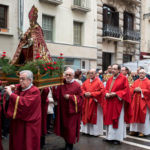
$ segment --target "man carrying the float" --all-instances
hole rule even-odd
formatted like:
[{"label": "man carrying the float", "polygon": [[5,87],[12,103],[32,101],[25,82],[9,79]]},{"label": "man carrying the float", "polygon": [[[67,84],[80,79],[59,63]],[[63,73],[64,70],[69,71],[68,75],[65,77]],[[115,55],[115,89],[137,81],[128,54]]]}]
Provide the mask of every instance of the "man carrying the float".
[{"label": "man carrying the float", "polygon": [[33,74],[30,70],[20,71],[19,81],[19,85],[14,85],[6,86],[5,88],[6,92],[10,97],[9,96],[9,101],[7,113],[8,117],[12,119],[11,122],[10,130],[9,145],[9,150],[40,150],[40,146],[41,126],[41,98],[39,89],[32,84],[33,78]]}]

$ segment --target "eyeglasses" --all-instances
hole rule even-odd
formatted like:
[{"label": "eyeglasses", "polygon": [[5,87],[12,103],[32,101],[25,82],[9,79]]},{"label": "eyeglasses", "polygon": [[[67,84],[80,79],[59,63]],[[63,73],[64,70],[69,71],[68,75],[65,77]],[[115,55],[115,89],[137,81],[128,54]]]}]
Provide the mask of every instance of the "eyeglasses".
[{"label": "eyeglasses", "polygon": [[27,79],[28,78],[20,78],[18,79],[23,81]]},{"label": "eyeglasses", "polygon": [[72,76],[72,74],[65,74],[65,76]]}]

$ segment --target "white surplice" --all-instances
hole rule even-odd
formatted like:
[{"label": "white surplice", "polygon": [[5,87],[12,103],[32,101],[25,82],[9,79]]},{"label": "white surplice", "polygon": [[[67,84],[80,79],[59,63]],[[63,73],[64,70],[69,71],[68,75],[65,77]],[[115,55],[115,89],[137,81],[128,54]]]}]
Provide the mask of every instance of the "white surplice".
[{"label": "white surplice", "polygon": [[103,135],[103,112],[101,107],[98,103],[97,114],[97,124],[93,124],[95,125],[89,123],[85,125],[84,126],[82,121],[81,123],[81,127],[80,132],[87,134],[96,136]]},{"label": "white surplice", "polygon": [[134,123],[130,124],[130,131],[139,132],[144,134],[145,135],[149,135],[150,133],[150,111],[148,107],[147,106],[146,118],[145,119],[145,123]]},{"label": "white surplice", "polygon": [[123,105],[119,119],[118,128],[116,129],[115,127],[114,129],[112,125],[110,125],[106,126],[106,139],[111,140],[123,141],[123,138],[127,137],[126,136],[126,124],[124,122],[124,105]]}]

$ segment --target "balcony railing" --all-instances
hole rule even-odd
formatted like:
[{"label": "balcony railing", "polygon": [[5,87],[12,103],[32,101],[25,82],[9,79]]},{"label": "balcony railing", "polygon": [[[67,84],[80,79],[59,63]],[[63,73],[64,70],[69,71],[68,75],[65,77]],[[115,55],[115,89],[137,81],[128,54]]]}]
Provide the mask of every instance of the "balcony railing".
[{"label": "balcony railing", "polygon": [[72,10],[76,10],[84,12],[86,12],[90,11],[89,0],[73,0]]},{"label": "balcony railing", "polygon": [[141,4],[141,0],[130,0],[134,3],[137,4]]},{"label": "balcony railing", "polygon": [[103,36],[113,37],[116,38],[120,38],[121,36],[121,29],[118,27],[116,27],[112,25],[105,24],[103,27]]},{"label": "balcony railing", "polygon": [[39,0],[42,2],[50,3],[51,4],[58,5],[62,4],[62,0]]},{"label": "balcony railing", "polygon": [[140,40],[140,32],[132,30],[125,30],[124,32],[123,39],[125,40],[138,41]]}]

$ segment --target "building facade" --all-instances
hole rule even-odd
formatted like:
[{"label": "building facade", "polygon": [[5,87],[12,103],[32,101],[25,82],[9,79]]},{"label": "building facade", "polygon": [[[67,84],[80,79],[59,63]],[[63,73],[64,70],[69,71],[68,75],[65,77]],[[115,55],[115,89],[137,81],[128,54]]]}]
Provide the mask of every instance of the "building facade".
[{"label": "building facade", "polygon": [[142,19],[141,26],[141,33],[142,31],[141,40],[141,49],[140,58],[143,59],[148,59],[146,58],[150,59],[150,38],[149,34],[150,26],[150,1],[148,0],[142,0],[142,13],[141,17],[142,15],[141,21]]},{"label": "building facade", "polygon": [[106,70],[108,65],[115,63],[122,64],[122,63],[137,60],[139,59],[140,47],[140,41],[141,19],[141,1],[139,0],[98,0],[97,3],[97,43],[98,51],[97,60],[97,64],[99,68],[103,67],[103,70]]},{"label": "building facade", "polygon": [[28,14],[33,4],[38,8],[38,22],[43,29],[45,39],[49,50],[52,57],[57,57],[60,53],[64,53],[65,65],[71,67],[76,70],[77,69],[84,69],[88,70],[91,68],[96,68],[97,66],[97,9],[97,5],[96,0],[53,0],[24,0],[23,8],[23,27],[22,29],[23,33],[28,29],[29,25]]},{"label": "building facade", "polygon": [[5,51],[7,56],[12,57],[12,55],[15,51],[17,47],[18,43],[18,31],[19,26],[18,17],[18,11],[19,13],[18,4],[19,6],[18,0],[11,0],[3,1],[5,0],[0,0],[0,54]]}]

